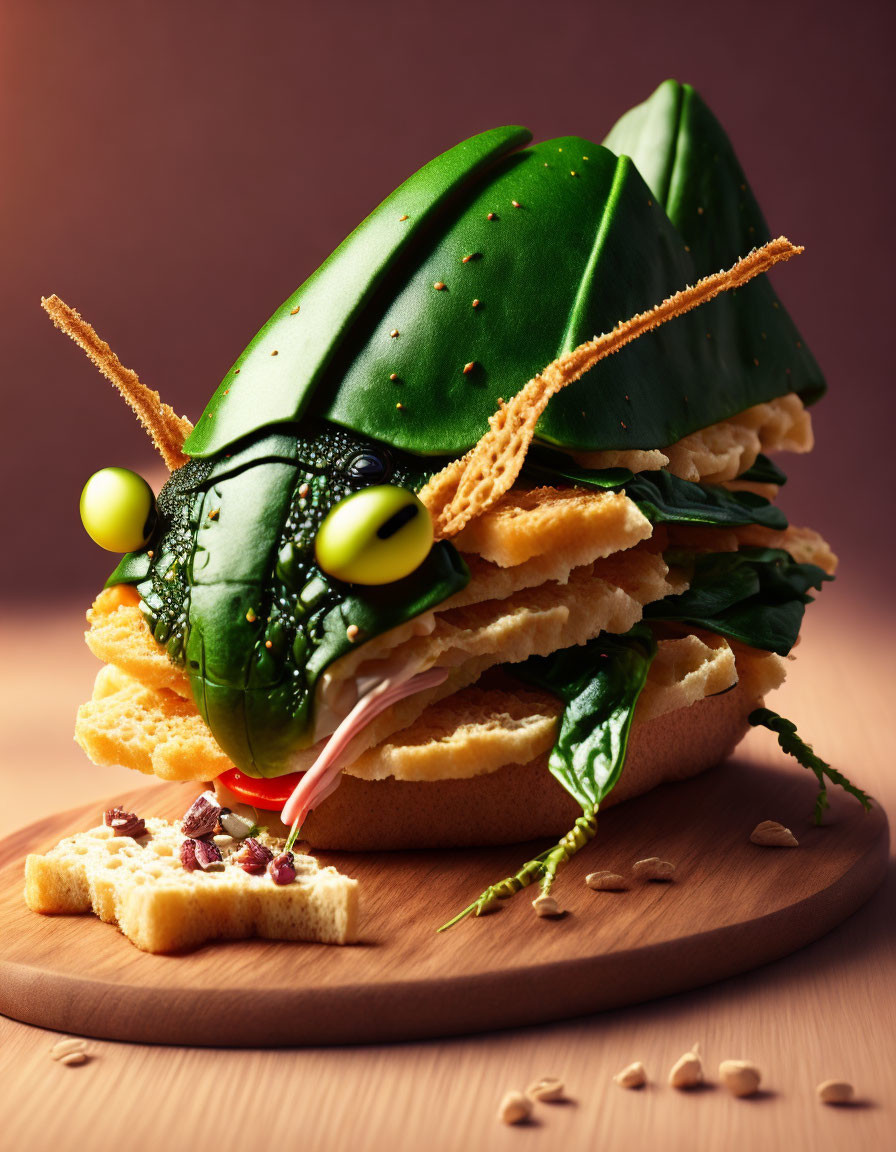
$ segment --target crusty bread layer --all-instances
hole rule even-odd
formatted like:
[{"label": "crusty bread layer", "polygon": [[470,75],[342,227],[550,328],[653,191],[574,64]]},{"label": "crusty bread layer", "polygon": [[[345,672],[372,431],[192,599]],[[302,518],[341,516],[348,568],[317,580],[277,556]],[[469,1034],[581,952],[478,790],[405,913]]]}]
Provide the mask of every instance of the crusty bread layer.
[{"label": "crusty bread layer", "polygon": [[[525,765],[507,765],[494,772],[470,778],[429,781],[365,780],[344,774],[339,788],[307,819],[302,835],[317,849],[376,850],[497,845],[565,834],[582,810],[548,771],[546,753]],[[730,753],[747,730],[747,715],[760,703],[755,693],[739,683],[734,689],[640,724],[636,715],[622,778],[605,801],[605,808],[646,792],[663,783],[684,779],[716,765]],[[251,814],[275,836],[287,833],[276,813],[244,807],[218,780],[215,787],[222,804]]]}]

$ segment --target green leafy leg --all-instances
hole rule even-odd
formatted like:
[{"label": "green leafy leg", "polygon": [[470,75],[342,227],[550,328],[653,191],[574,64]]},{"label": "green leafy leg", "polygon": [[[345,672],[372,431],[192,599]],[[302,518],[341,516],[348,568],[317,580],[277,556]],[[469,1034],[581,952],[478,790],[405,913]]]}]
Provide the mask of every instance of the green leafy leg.
[{"label": "green leafy leg", "polygon": [[654,636],[645,625],[637,625],[624,635],[603,634],[582,646],[558,651],[548,657],[533,657],[511,669],[518,678],[553,692],[564,701],[565,706],[556,742],[549,758],[549,771],[582,808],[583,814],[556,844],[522,866],[517,873],[486,889],[479,898],[441,928],[440,932],[472,914],[478,916],[532,883],[539,882],[544,896],[548,894],[560,867],[596,835],[598,807],[618,780],[623,768],[634,709],[656,651]]},{"label": "green leafy leg", "polygon": [[440,932],[446,930],[470,915],[479,916],[492,910],[499,900],[506,899],[535,882],[539,882],[543,895],[548,893],[559,868],[596,835],[597,825],[597,809],[590,814],[586,814],[577,819],[573,827],[557,844],[526,863],[513,875],[489,887],[472,903],[438,930]]},{"label": "green leafy leg", "polygon": [[748,720],[752,726],[764,726],[776,734],[781,749],[791,755],[804,767],[812,771],[818,779],[819,789],[813,812],[814,822],[820,825],[824,811],[829,807],[825,777],[856,798],[866,810],[871,808],[872,802],[865,792],[854,785],[840,772],[818,756],[811,747],[799,737],[794,723],[766,708],[758,708],[749,715]]}]

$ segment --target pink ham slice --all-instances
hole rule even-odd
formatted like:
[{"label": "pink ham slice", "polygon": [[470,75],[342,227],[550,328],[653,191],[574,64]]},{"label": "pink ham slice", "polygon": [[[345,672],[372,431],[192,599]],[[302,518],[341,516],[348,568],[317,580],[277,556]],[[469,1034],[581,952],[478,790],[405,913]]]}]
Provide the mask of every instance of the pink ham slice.
[{"label": "pink ham slice", "polygon": [[349,759],[347,752],[352,741],[374,718],[400,700],[416,693],[440,685],[447,677],[448,669],[432,668],[407,678],[393,677],[384,679],[359,699],[353,708],[340,723],[313,765],[305,772],[282,810],[281,819],[285,824],[301,827],[308,814],[338,787],[342,770]]}]

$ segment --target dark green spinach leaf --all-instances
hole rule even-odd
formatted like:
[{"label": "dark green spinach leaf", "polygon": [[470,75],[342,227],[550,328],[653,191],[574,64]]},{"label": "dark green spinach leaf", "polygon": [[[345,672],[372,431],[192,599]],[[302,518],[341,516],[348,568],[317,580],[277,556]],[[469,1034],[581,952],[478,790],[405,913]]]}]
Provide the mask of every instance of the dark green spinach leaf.
[{"label": "dark green spinach leaf", "polygon": [[696,554],[666,553],[667,563],[687,566],[691,584],[686,592],[646,605],[644,612],[645,619],[685,622],[741,641],[753,647],[786,655],[796,642],[805,607],[813,598],[807,594],[810,588],[817,589],[832,577],[815,565],[797,563],[785,551],[777,549],[743,548],[736,552]]}]

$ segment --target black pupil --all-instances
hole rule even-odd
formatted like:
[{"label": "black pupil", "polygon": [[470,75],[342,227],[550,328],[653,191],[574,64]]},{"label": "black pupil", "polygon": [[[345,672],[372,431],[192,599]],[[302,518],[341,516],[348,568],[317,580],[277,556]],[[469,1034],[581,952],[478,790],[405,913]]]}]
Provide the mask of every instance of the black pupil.
[{"label": "black pupil", "polygon": [[408,504],[401,508],[385,521],[376,532],[378,538],[384,540],[391,538],[416,516],[418,512],[417,504]]},{"label": "black pupil", "polygon": [[373,484],[384,481],[388,475],[389,469],[387,461],[369,450],[354,456],[345,469],[350,479],[369,484]]}]

